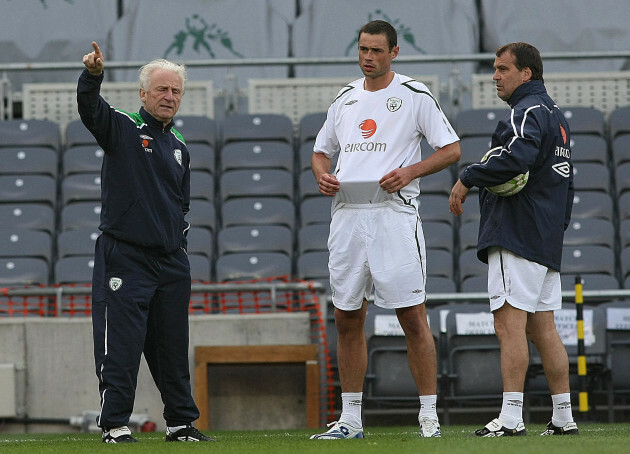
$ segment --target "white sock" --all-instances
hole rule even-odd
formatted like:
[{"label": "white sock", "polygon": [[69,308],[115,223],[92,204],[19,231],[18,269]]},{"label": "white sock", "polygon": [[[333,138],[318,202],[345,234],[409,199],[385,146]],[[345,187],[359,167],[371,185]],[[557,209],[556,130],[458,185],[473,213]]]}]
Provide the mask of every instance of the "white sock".
[{"label": "white sock", "polygon": [[501,411],[499,418],[503,426],[509,429],[515,429],[518,423],[523,421],[522,417],[523,399],[523,392],[503,392],[503,401]]},{"label": "white sock", "polygon": [[183,425],[179,426],[173,426],[175,427],[168,426],[168,431],[171,433],[173,433],[179,430],[187,427],[186,425]]},{"label": "white sock", "polygon": [[362,427],[362,419],[361,415],[362,403],[362,392],[357,393],[341,393],[342,401],[342,412],[339,420],[348,423],[353,426],[358,428]]},{"label": "white sock", "polygon": [[419,417],[428,417],[436,420],[438,419],[436,401],[437,403],[437,395],[419,395],[420,404],[420,408]]},{"label": "white sock", "polygon": [[573,421],[570,397],[570,393],[562,393],[562,394],[551,395],[552,401],[553,410],[551,422],[557,427],[562,427],[568,423]]}]

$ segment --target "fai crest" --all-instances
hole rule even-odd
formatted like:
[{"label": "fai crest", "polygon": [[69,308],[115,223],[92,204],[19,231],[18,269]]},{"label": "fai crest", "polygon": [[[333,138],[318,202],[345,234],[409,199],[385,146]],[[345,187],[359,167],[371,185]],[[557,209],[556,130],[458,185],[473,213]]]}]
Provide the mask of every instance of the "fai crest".
[{"label": "fai crest", "polygon": [[112,277],[109,281],[109,286],[112,291],[116,291],[120,288],[121,288],[123,283],[122,279],[116,277]]},{"label": "fai crest", "polygon": [[182,154],[180,149],[175,149],[173,152],[174,156],[176,160],[181,167],[182,164]]},{"label": "fai crest", "polygon": [[402,105],[402,100],[399,98],[393,97],[388,99],[386,103],[387,107],[390,112],[394,112],[398,110]]}]

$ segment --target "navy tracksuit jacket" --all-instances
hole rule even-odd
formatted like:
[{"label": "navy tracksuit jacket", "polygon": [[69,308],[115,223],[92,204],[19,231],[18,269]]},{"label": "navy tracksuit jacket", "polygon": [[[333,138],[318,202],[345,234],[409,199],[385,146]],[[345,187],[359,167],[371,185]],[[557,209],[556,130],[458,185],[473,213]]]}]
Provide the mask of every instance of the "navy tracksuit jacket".
[{"label": "navy tracksuit jacket", "polygon": [[[507,102],[512,109],[506,117],[500,121],[492,137],[491,148],[499,147],[485,162],[470,165],[460,174],[460,179],[466,187],[480,187],[480,206],[481,214],[478,244],[478,258],[487,263],[488,248],[492,246],[502,247],[524,258],[560,272],[564,232],[569,223],[573,204],[573,166],[571,159],[569,126],[563,114],[547,93],[543,81],[533,80],[519,86]],[[483,188],[503,183],[515,176],[530,171],[527,185],[515,195],[504,197],[495,195]]]}]

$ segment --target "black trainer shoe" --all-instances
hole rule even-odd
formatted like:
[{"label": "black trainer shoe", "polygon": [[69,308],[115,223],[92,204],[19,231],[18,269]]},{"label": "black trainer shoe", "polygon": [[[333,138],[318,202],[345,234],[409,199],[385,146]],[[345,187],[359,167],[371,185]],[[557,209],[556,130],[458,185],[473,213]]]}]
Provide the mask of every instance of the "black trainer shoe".
[{"label": "black trainer shoe", "polygon": [[216,441],[216,439],[207,436],[201,433],[199,430],[192,426],[187,426],[187,427],[180,429],[175,432],[170,432],[167,427],[166,434],[165,442],[205,442]]},{"label": "black trainer shoe", "polygon": [[130,443],[137,442],[139,441],[132,437],[130,429],[126,426],[116,428],[112,429],[103,431],[102,438],[102,443]]},{"label": "black trainer shoe", "polygon": [[474,435],[481,437],[488,437],[511,436],[526,436],[526,430],[524,424],[521,422],[518,423],[517,427],[513,429],[509,429],[503,426],[498,418],[496,418],[490,422],[483,428],[475,431]]},{"label": "black trainer shoe", "polygon": [[551,421],[547,425],[547,429],[540,434],[541,436],[554,435],[579,435],[577,424],[574,422],[570,422],[563,426],[564,427],[559,427],[555,426]]}]

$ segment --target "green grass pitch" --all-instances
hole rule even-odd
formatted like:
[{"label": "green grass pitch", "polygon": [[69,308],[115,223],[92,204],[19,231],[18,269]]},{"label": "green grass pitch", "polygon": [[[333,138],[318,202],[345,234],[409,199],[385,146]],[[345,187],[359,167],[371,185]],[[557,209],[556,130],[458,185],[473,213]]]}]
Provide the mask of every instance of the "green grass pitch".
[{"label": "green grass pitch", "polygon": [[617,453],[628,452],[630,440],[630,424],[579,423],[580,436],[559,436],[539,437],[545,426],[538,424],[527,424],[528,435],[524,437],[484,438],[469,437],[477,426],[442,426],[443,439],[419,439],[417,427],[366,427],[364,440],[309,440],[309,436],[316,432],[311,430],[265,431],[244,431],[206,432],[218,439],[217,443],[165,443],[163,433],[135,433],[140,442],[116,447],[101,443],[99,434],[0,434],[0,452],[15,453],[61,453],[65,454],[127,452],[154,454],[180,452],[192,453],[201,452],[275,454],[341,453],[345,454],[358,453],[364,454],[375,453],[397,454],[421,452],[435,454],[514,454],[525,453],[538,454],[548,452],[555,454],[604,453]]}]

